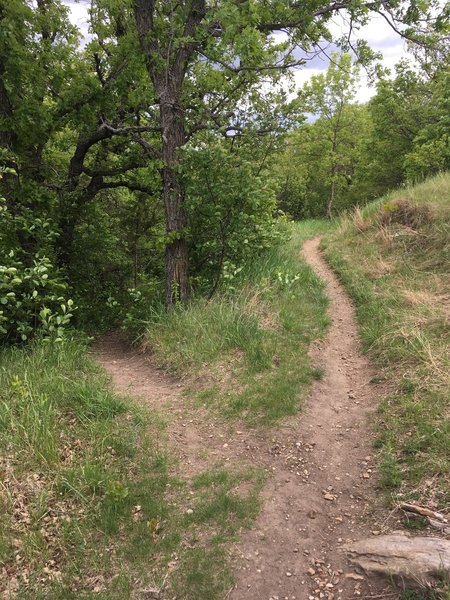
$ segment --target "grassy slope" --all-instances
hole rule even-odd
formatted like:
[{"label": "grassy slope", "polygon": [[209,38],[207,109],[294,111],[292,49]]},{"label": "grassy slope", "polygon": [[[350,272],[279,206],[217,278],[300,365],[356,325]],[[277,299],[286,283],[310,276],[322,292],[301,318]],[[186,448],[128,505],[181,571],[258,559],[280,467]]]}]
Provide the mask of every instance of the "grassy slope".
[{"label": "grassy slope", "polygon": [[327,324],[326,307],[327,301],[323,285],[301,258],[300,252],[303,239],[330,229],[329,224],[310,221],[292,227],[289,232],[291,239],[288,243],[257,260],[227,284],[224,290],[211,300],[195,300],[187,310],[176,310],[168,317],[156,318],[148,325],[144,342],[163,366],[185,375],[193,382],[191,391],[203,402],[212,406],[223,415],[243,418],[251,423],[267,424],[297,411],[313,377],[321,376],[310,365],[307,353],[309,343],[323,334]]},{"label": "grassy slope", "polygon": [[365,347],[383,369],[392,391],[382,402],[378,414],[378,445],[382,450],[382,484],[396,496],[424,502],[433,507],[447,509],[450,503],[450,432],[449,343],[450,247],[450,175],[440,175],[424,183],[395,193],[371,205],[342,222],[341,226],[324,241],[326,257],[340,277],[355,301],[362,339]]}]

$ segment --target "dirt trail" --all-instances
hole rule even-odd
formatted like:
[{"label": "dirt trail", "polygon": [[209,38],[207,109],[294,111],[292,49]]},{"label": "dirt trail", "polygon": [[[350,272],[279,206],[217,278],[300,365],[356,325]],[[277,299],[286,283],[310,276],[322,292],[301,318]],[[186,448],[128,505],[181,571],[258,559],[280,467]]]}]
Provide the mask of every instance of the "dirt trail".
[{"label": "dirt trail", "polygon": [[319,237],[305,242],[303,253],[306,260],[326,283],[330,301],[329,312],[332,322],[325,340],[311,350],[314,364],[324,370],[324,378],[316,383],[300,415],[286,424],[278,434],[272,450],[279,458],[273,465],[274,474],[265,490],[263,507],[255,527],[240,546],[243,559],[238,576],[238,584],[231,597],[235,600],[289,599],[294,600],[366,598],[376,593],[379,598],[391,597],[392,592],[378,596],[380,589],[371,589],[371,584],[353,573],[340,546],[347,541],[370,535],[370,531],[376,530],[373,519],[375,496],[372,438],[369,419],[377,404],[380,389],[370,382],[374,374],[368,361],[361,353],[353,306],[336,277],[319,254]]},{"label": "dirt trail", "polygon": [[150,358],[129,346],[116,334],[111,334],[102,338],[95,344],[94,349],[97,360],[112,377],[113,386],[120,392],[134,396],[148,408],[156,411],[167,423],[166,432],[168,447],[176,461],[173,466],[180,478],[189,478],[219,462],[231,462],[237,453],[230,453],[229,447],[240,448],[244,440],[242,433],[238,434],[228,430],[208,413],[200,408],[192,409],[191,403],[187,402],[182,393],[183,385],[177,380],[170,377],[154,366]]},{"label": "dirt trail", "polygon": [[250,464],[259,466],[271,473],[263,493],[261,512],[252,530],[243,530],[240,542],[233,549],[230,557],[235,569],[236,585],[229,600],[310,600],[321,599],[332,600],[369,597],[388,598],[393,595],[370,588],[370,584],[353,573],[339,547],[348,540],[364,537],[377,528],[372,517],[375,498],[375,487],[370,427],[368,421],[381,392],[378,387],[370,383],[374,373],[360,350],[353,307],[339,283],[320,255],[318,238],[305,242],[304,258],[326,282],[330,301],[329,314],[333,321],[326,339],[312,349],[313,363],[324,370],[323,380],[316,382],[302,412],[296,417],[288,419],[280,428],[264,433],[246,430],[242,425],[230,427],[212,418],[211,413],[195,408],[183,397],[180,383],[163,375],[143,356],[127,347],[115,335],[102,339],[95,348],[98,360],[111,375],[116,388],[140,398],[145,404],[168,417],[167,440],[171,450],[179,460],[176,467],[180,476],[189,477],[219,462],[240,465]]}]

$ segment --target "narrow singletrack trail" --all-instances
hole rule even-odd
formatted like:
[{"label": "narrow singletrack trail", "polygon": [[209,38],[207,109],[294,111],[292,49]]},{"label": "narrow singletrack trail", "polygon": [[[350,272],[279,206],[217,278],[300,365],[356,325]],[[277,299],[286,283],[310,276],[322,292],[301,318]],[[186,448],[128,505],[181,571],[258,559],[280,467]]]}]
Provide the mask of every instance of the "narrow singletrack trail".
[{"label": "narrow singletrack trail", "polygon": [[270,474],[263,492],[260,514],[251,530],[243,530],[237,543],[230,551],[230,560],[234,568],[236,584],[228,600],[348,600],[352,598],[393,598],[392,590],[385,590],[354,572],[341,548],[344,543],[376,533],[376,483],[370,417],[383,393],[379,386],[370,382],[375,373],[361,352],[353,306],[338,280],[322,258],[319,249],[320,238],[306,241],[303,251],[304,258],[326,283],[330,301],[329,314],[332,322],[326,338],[311,349],[312,364],[324,370],[323,378],[315,383],[309,398],[298,415],[285,420],[281,426],[268,431],[247,430],[243,424],[225,424],[200,407],[195,407],[182,394],[182,385],[161,373],[148,358],[127,346],[116,336],[106,336],[94,346],[97,359],[110,374],[115,389],[134,396],[151,410],[155,410],[167,420],[166,436],[169,450],[175,457],[174,467],[180,477],[189,478],[219,463],[240,466],[250,465],[260,467]]},{"label": "narrow singletrack trail", "polygon": [[381,390],[370,381],[375,374],[367,359],[361,353],[353,305],[334,274],[325,262],[319,251],[320,238],[314,238],[304,244],[303,254],[306,261],[326,283],[330,301],[329,314],[332,322],[325,340],[313,347],[311,353],[314,364],[324,370],[323,379],[316,382],[302,412],[294,419],[290,419],[278,432],[271,450],[276,459],[272,463],[273,475],[265,489],[263,506],[255,527],[238,546],[241,554],[236,588],[230,597],[234,600],[311,600],[315,599],[344,600],[355,597],[392,597],[392,591],[381,592],[352,571],[341,548],[345,542],[377,533],[373,515],[376,501],[376,488],[370,416],[376,407]]},{"label": "narrow singletrack trail", "polygon": [[119,335],[114,333],[101,338],[94,346],[94,352],[97,360],[111,376],[113,386],[117,391],[132,396],[149,410],[154,411],[166,422],[165,436],[168,447],[173,459],[172,470],[179,478],[188,479],[220,463],[233,463],[236,459],[251,464],[253,459],[249,452],[247,441],[243,431],[234,432],[199,406],[194,407],[182,394],[183,385],[177,380],[168,376],[154,365],[149,357],[126,344]]}]

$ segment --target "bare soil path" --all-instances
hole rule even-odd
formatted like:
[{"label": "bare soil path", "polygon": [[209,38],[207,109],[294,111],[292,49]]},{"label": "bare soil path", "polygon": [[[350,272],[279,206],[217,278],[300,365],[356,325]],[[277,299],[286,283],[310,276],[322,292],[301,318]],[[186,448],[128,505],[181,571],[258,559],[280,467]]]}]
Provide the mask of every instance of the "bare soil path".
[{"label": "bare soil path", "polygon": [[320,238],[307,240],[303,250],[304,258],[326,283],[330,301],[329,312],[332,322],[325,340],[315,346],[311,352],[314,364],[324,370],[323,379],[316,382],[302,411],[295,419],[291,419],[278,431],[271,450],[276,457],[272,464],[273,475],[264,492],[264,504],[256,525],[239,546],[243,558],[237,577],[237,586],[231,596],[232,600],[314,600],[324,598],[328,600],[345,600],[355,597],[391,598],[392,590],[382,590],[353,572],[340,548],[346,542],[368,536],[372,530],[378,533],[374,518],[376,511],[376,487],[370,418],[377,405],[382,390],[371,382],[375,372],[361,352],[353,305],[334,274],[322,258],[319,250]]},{"label": "bare soil path", "polygon": [[114,388],[120,392],[134,397],[149,409],[156,411],[167,423],[166,433],[168,446],[175,459],[173,467],[180,478],[189,478],[220,462],[232,462],[241,452],[245,452],[246,439],[242,431],[236,432],[225,426],[200,407],[192,409],[192,405],[182,394],[183,384],[159,370],[152,362],[151,358],[131,347],[117,334],[111,334],[102,338],[95,344],[94,349],[97,360],[111,376]]},{"label": "bare soil path", "polygon": [[304,257],[326,284],[330,301],[329,312],[332,322],[326,339],[312,349],[313,363],[324,370],[324,377],[315,384],[308,400],[299,416],[287,419],[281,427],[268,432],[257,432],[240,425],[231,426],[218,421],[205,410],[194,408],[181,394],[182,385],[159,372],[146,357],[127,347],[115,336],[103,338],[95,347],[97,359],[111,375],[116,389],[134,395],[149,407],[165,415],[168,421],[167,436],[169,447],[178,459],[179,476],[189,477],[218,463],[258,465],[271,473],[263,492],[261,512],[252,530],[244,530],[230,557],[235,569],[236,585],[229,600],[347,600],[351,598],[392,598],[392,590],[382,590],[353,572],[340,548],[345,542],[365,537],[378,529],[373,516],[376,502],[376,486],[370,417],[383,390],[370,382],[375,373],[360,349],[353,306],[335,276],[321,257],[317,237],[304,243]]}]

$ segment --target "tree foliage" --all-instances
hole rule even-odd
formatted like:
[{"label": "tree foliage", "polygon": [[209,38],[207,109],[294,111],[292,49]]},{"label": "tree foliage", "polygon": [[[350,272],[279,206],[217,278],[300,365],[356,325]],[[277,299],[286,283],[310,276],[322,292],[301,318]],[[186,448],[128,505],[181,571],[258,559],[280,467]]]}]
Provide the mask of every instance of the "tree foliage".
[{"label": "tree foliage", "polygon": [[304,87],[301,97],[304,104],[313,116],[313,122],[304,123],[288,136],[285,148],[275,161],[275,168],[279,185],[278,199],[283,209],[296,218],[332,215],[332,208],[339,212],[357,204],[363,204],[407,182],[413,182],[450,168],[449,74],[448,59],[432,70],[417,70],[405,61],[398,64],[394,78],[383,72],[378,79],[376,95],[365,105],[358,105],[354,100],[355,73],[351,71],[350,55],[343,55],[331,64],[326,74],[311,78],[312,82]]},{"label": "tree foliage", "polygon": [[327,215],[330,219],[334,213],[346,207],[354,196],[354,189],[359,183],[359,175],[361,168],[361,150],[369,130],[369,121],[366,107],[353,103],[358,81],[358,67],[352,63],[350,54],[333,54],[330,65],[326,72],[312,77],[311,82],[304,86],[299,98],[304,110],[312,116],[313,122],[305,123],[288,137],[287,147],[278,164],[280,183],[280,202],[284,209],[295,218],[306,218]]},{"label": "tree foliage", "polygon": [[[322,41],[333,39],[328,27],[337,13],[345,11],[352,28],[366,22],[371,11],[381,13],[410,39],[438,38],[444,26],[441,16],[431,18],[431,3],[417,4],[309,1],[301,3],[235,1],[92,0],[89,12],[89,38],[82,43],[77,29],[70,23],[68,9],[60,0],[0,0],[0,195],[6,199],[2,205],[1,264],[27,275],[44,264],[56,289],[38,292],[43,308],[56,315],[69,293],[79,307],[74,318],[83,323],[98,321],[106,327],[136,303],[136,289],[146,297],[140,304],[185,302],[191,292],[210,294],[218,287],[225,269],[238,269],[245,260],[274,241],[277,212],[273,172],[277,172],[280,205],[298,218],[343,208],[365,173],[360,157],[370,135],[376,134],[365,109],[350,102],[356,74],[345,54],[324,76],[315,79],[300,102],[288,102],[284,84],[292,68],[300,68],[308,57],[320,52]],[[423,127],[416,130],[402,164],[409,176],[422,176],[439,159],[444,168],[448,79],[443,72],[433,74],[433,83],[414,82],[409,74],[396,86],[418,94],[417,107]],[[314,111],[318,118],[292,134],[277,166],[272,158],[288,132],[302,121],[301,111]],[[397,91],[380,82],[380,102],[368,108],[388,119],[388,106]],[[30,307],[14,326],[6,327],[8,339],[18,339],[19,323],[44,325]],[[362,43],[355,49],[364,63],[372,54]],[[4,293],[14,293],[12,279],[4,276]],[[289,152],[302,163],[295,174]],[[334,41],[347,49],[349,37]],[[36,290],[23,288],[24,298]],[[364,142],[357,132],[366,131]]]}]

